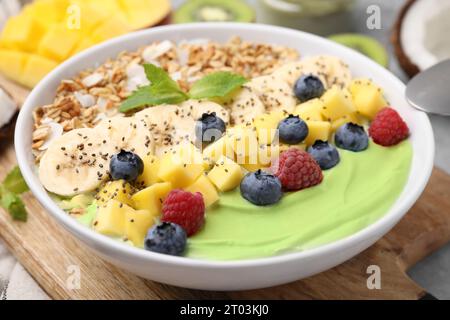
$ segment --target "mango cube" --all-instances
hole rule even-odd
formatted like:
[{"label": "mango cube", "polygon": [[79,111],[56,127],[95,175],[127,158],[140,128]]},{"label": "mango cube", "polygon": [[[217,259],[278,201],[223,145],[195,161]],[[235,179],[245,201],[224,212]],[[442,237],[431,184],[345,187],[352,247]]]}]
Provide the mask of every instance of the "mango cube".
[{"label": "mango cube", "polygon": [[304,143],[309,146],[313,144],[317,140],[327,141],[330,137],[331,131],[331,123],[326,121],[309,121],[307,123],[309,131],[308,135]]},{"label": "mango cube", "polygon": [[42,55],[48,58],[58,61],[62,61],[69,57],[72,52],[80,41],[82,36],[81,32],[78,30],[71,30],[64,24],[52,26],[48,31],[43,37],[39,45],[38,50],[38,54]]},{"label": "mango cube", "polygon": [[305,121],[321,121],[325,119],[322,115],[322,110],[324,106],[324,103],[319,99],[313,99],[301,104],[296,107],[293,114],[298,116]]},{"label": "mango cube", "polygon": [[350,122],[356,124],[360,124],[361,121],[360,121],[355,113],[351,113],[347,115],[346,115],[343,117],[332,122],[331,125],[332,132],[334,132],[341,126],[346,123]]},{"label": "mango cube", "polygon": [[179,157],[183,160],[184,163],[191,164],[201,164],[204,168],[206,170],[210,168],[210,162],[207,158],[206,160],[200,151],[200,150],[191,143],[185,143],[178,147],[175,151]]},{"label": "mango cube", "polygon": [[0,49],[0,72],[9,78],[16,81],[20,81],[20,77],[23,73],[25,66],[27,59],[28,61],[29,54],[22,52],[14,50],[10,50]]},{"label": "mango cube", "polygon": [[57,62],[35,54],[30,54],[27,59],[25,65],[23,73],[20,77],[20,82],[28,87],[32,88],[43,78],[59,64]]},{"label": "mango cube", "polygon": [[160,166],[160,162],[159,158],[153,155],[148,155],[142,159],[144,164],[144,170],[141,176],[137,178],[137,183],[146,187],[148,187],[158,182],[159,182],[163,181],[158,177],[159,168]]},{"label": "mango cube", "polygon": [[256,129],[257,138],[259,143],[267,145],[271,144],[275,138],[277,134],[277,130],[279,122],[287,116],[282,112],[278,111],[267,114],[263,114],[255,118],[253,122],[253,125]]},{"label": "mango cube", "polygon": [[205,203],[205,207],[208,207],[212,205],[219,200],[219,196],[215,187],[211,181],[204,175],[202,174],[194,183],[185,189],[187,191],[193,193],[198,192],[202,194]]},{"label": "mango cube", "polygon": [[236,163],[232,160],[226,157],[222,156],[216,163],[213,169],[208,173],[208,177],[211,181],[219,190],[223,192],[231,190],[237,187],[240,183],[243,177],[243,173],[241,167]]},{"label": "mango cube", "polygon": [[31,16],[37,20],[43,25],[47,27],[51,26],[58,23],[62,22],[66,16],[66,11],[69,5],[70,4],[68,0],[38,0],[40,1],[35,1],[31,4],[26,6],[24,9],[24,14]]},{"label": "mango cube", "polygon": [[3,29],[0,38],[0,42],[2,46],[6,48],[19,49],[26,51],[32,51],[36,49],[45,31],[45,28],[33,18],[23,15],[12,17],[8,20]]},{"label": "mango cube", "polygon": [[352,96],[353,102],[358,112],[362,115],[372,120],[380,110],[384,107],[389,106],[383,94],[383,90],[379,87],[374,84],[371,80],[363,79],[357,79],[352,82],[349,88],[350,92]]},{"label": "mango cube", "polygon": [[243,127],[239,126],[231,129],[227,132],[227,136],[231,139],[231,143],[235,154],[237,163],[245,163],[245,158],[256,157],[258,152],[259,141],[258,141],[255,127]]},{"label": "mango cube", "polygon": [[133,191],[133,187],[129,183],[124,180],[119,180],[115,181],[111,181],[107,183],[104,187],[100,189],[95,198],[99,206],[105,205],[111,200],[116,200],[126,205],[133,206],[133,202],[131,198]]},{"label": "mango cube", "polygon": [[205,170],[203,164],[189,163],[183,159],[176,153],[169,153],[165,155],[161,158],[160,165],[158,173],[158,178],[166,182],[170,182],[174,188],[182,188],[187,186],[193,183]]},{"label": "mango cube", "polygon": [[145,237],[149,228],[154,224],[157,217],[157,215],[153,215],[147,210],[127,210],[125,214],[125,238],[129,240],[137,247],[143,247]]},{"label": "mango cube", "polygon": [[355,112],[355,108],[353,104],[349,93],[335,86],[334,86],[325,93],[321,98],[323,105],[321,112],[325,120],[329,121],[333,121],[343,117],[348,114]]},{"label": "mango cube", "polygon": [[167,182],[160,182],[162,183],[157,183],[138,192],[132,196],[132,199],[134,204],[134,208],[138,210],[145,210],[149,211],[152,216],[156,216],[160,214],[163,201],[171,190],[173,189],[171,183]]},{"label": "mango cube", "polygon": [[133,209],[116,200],[111,200],[104,206],[98,207],[97,215],[93,224],[93,228],[98,232],[109,236],[122,237],[125,231],[125,215],[127,210],[133,210]]}]

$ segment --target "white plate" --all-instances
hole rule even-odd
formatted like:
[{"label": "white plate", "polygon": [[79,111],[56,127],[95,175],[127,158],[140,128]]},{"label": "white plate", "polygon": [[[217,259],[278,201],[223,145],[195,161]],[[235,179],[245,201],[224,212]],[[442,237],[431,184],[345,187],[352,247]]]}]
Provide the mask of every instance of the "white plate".
[{"label": "white plate", "polygon": [[[183,287],[211,290],[235,290],[259,288],[282,284],[310,276],[335,266],[351,258],[370,246],[391,229],[415,203],[426,185],[432,171],[434,154],[434,142],[432,129],[427,116],[409,106],[404,97],[405,85],[384,68],[359,53],[319,37],[298,31],[265,25],[224,23],[202,23],[159,27],[130,34],[114,39],[90,49],[68,60],[52,72],[32,91],[20,112],[15,133],[15,147],[20,168],[32,192],[53,217],[65,228],[106,260],[137,275],[156,281]],[[200,260],[157,254],[125,245],[97,233],[81,225],[62,210],[52,200],[42,186],[35,172],[35,167],[31,149],[31,141],[33,122],[32,111],[35,107],[49,103],[53,100],[56,88],[62,79],[70,78],[83,69],[88,68],[114,57],[123,50],[132,50],[156,40],[167,40],[179,41],[189,39],[206,38],[222,42],[226,41],[235,34],[246,40],[289,46],[299,50],[303,56],[326,54],[334,55],[349,63],[355,77],[369,77],[383,86],[389,101],[397,109],[407,122],[412,132],[410,140],[413,146],[413,159],[409,179],[401,195],[392,207],[381,219],[357,233],[338,241],[311,250],[258,259],[225,262]]]}]

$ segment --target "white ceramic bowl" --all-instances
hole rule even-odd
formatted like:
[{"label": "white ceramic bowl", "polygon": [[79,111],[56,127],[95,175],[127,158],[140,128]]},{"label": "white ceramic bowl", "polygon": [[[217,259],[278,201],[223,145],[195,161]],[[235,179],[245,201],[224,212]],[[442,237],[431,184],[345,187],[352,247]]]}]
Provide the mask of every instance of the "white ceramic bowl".
[{"label": "white ceramic bowl", "polygon": [[[18,161],[25,179],[35,196],[54,218],[65,228],[106,260],[137,275],[156,281],[183,287],[211,290],[235,290],[261,288],[289,282],[316,274],[344,262],[367,248],[390,230],[412,206],[419,197],[427,183],[433,166],[434,150],[434,141],[431,125],[426,115],[410,107],[404,97],[405,88],[402,82],[385,69],[358,53],[320,37],[292,30],[264,25],[248,24],[218,24],[194,24],[159,27],[119,37],[90,49],[70,59],[52,72],[32,91],[20,112],[15,133],[15,144]],[[53,100],[56,88],[62,79],[70,78],[80,71],[114,57],[123,50],[132,50],[156,40],[168,40],[179,41],[187,39],[206,38],[222,42],[234,35],[240,35],[243,39],[289,46],[299,50],[303,56],[322,54],[336,55],[350,64],[354,76],[369,77],[384,87],[389,100],[407,121],[412,133],[410,138],[414,151],[410,176],[402,194],[388,212],[381,219],[362,230],[344,239],[306,251],[259,259],[224,262],[199,260],[165,255],[150,252],[125,245],[97,233],[81,225],[62,210],[52,200],[42,186],[36,174],[31,149],[31,140],[33,123],[32,110],[37,106],[49,103]]]}]

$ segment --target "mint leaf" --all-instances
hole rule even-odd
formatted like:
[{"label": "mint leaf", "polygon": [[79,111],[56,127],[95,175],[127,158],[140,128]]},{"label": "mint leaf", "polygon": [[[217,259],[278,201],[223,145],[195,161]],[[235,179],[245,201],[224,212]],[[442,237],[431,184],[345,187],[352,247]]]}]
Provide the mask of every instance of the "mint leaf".
[{"label": "mint leaf", "polygon": [[4,209],[8,211],[14,220],[27,221],[27,212],[24,204],[19,195],[18,195],[3,188],[1,197],[0,204]]},{"label": "mint leaf", "polygon": [[219,97],[224,97],[226,96],[247,82],[247,81],[243,76],[229,72],[218,72],[207,75],[193,84],[189,93],[189,96],[194,99],[214,98]]},{"label": "mint leaf", "polygon": [[151,64],[144,64],[144,67],[146,75],[151,84],[147,86],[141,87],[134,92],[120,106],[119,111],[124,113],[143,106],[151,106],[163,104],[175,104],[180,103],[188,99],[188,96],[179,87],[176,81],[173,80],[163,69]]},{"label": "mint leaf", "polygon": [[7,176],[3,182],[3,187],[7,189],[9,191],[14,193],[19,194],[23,193],[29,190],[29,189],[25,181],[22,176],[22,175],[18,166],[16,166],[9,172]]}]

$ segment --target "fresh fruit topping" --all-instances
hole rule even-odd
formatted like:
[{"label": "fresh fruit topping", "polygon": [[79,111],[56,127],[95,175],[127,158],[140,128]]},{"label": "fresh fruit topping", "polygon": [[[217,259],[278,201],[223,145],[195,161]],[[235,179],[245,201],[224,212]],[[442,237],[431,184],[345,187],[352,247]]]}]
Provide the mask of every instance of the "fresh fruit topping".
[{"label": "fresh fruit topping", "polygon": [[216,163],[213,169],[208,173],[208,177],[211,181],[219,190],[223,192],[231,190],[237,187],[241,181],[243,174],[242,169],[237,163],[230,159],[224,156],[221,156]]},{"label": "fresh fruit topping", "polygon": [[392,146],[398,144],[409,136],[409,129],[407,125],[398,113],[394,109],[390,108],[384,108],[377,114],[375,118],[371,124],[369,129],[369,133],[375,143],[384,146]]},{"label": "fresh fruit topping", "polygon": [[290,115],[281,121],[278,126],[279,133],[279,137],[282,142],[288,144],[297,144],[303,142],[308,135],[309,131],[307,124],[298,116]]},{"label": "fresh fruit topping", "polygon": [[139,210],[147,210],[153,215],[159,215],[161,212],[162,203],[169,193],[173,188],[171,182],[162,182],[160,183],[156,183],[134,194],[131,198],[133,202],[133,207]]},{"label": "fresh fruit topping", "polygon": [[319,140],[326,141],[330,138],[331,130],[331,126],[330,122],[326,121],[307,121],[308,129],[309,129],[309,133],[305,141],[305,144],[309,146],[313,144],[315,141]]},{"label": "fresh fruit topping", "polygon": [[177,224],[184,228],[188,236],[191,236],[199,231],[205,223],[205,205],[202,194],[198,192],[194,193],[176,189],[170,192],[164,201],[162,207],[162,221],[167,222],[172,222]]},{"label": "fresh fruit topping", "polygon": [[210,113],[204,113],[200,119],[196,123],[195,130],[196,138],[203,143],[209,143],[214,142],[221,138],[226,129],[225,122],[221,118],[217,117],[215,112]]},{"label": "fresh fruit topping", "polygon": [[326,141],[317,140],[313,145],[308,148],[308,152],[316,161],[319,165],[322,170],[327,170],[337,165],[340,161],[340,157],[337,149],[332,145]]},{"label": "fresh fruit topping", "polygon": [[321,99],[323,103],[323,107],[321,111],[324,118],[328,121],[333,121],[355,112],[356,110],[354,105],[349,91],[345,89],[342,89],[334,85],[331,89],[327,90]]},{"label": "fresh fruit topping", "polygon": [[323,179],[323,175],[319,165],[317,163],[311,156],[311,155],[304,151],[296,148],[291,148],[280,155],[279,159],[276,160],[272,166],[272,171],[279,179],[284,189],[293,191],[308,188],[319,184]]},{"label": "fresh fruit topping", "polygon": [[320,121],[325,120],[322,114],[322,112],[324,105],[323,101],[320,99],[316,98],[300,104],[295,108],[294,113],[296,115],[297,115],[306,121]]},{"label": "fresh fruit topping", "polygon": [[252,7],[248,5],[245,1],[239,0],[229,0],[225,1],[221,0],[191,0],[185,2],[182,6],[177,9],[174,15],[173,19],[175,23],[204,22],[253,22],[255,18],[255,13]]},{"label": "fresh fruit topping", "polygon": [[133,207],[133,202],[131,196],[133,193],[133,187],[129,183],[124,180],[117,180],[115,181],[111,181],[107,182],[105,186],[96,194],[95,198],[97,202],[98,206],[106,205],[109,201],[113,199]]},{"label": "fresh fruit topping", "polygon": [[385,98],[382,88],[373,83],[370,79],[356,79],[351,82],[349,89],[351,94],[354,105],[357,109],[358,113],[372,120],[380,110],[389,105]]},{"label": "fresh fruit topping", "polygon": [[219,195],[215,187],[212,183],[205,175],[201,175],[194,183],[185,189],[185,190],[189,192],[194,193],[198,192],[201,193],[204,199],[205,205],[206,208],[212,205],[218,201],[219,199]]},{"label": "fresh fruit topping", "polygon": [[256,205],[260,206],[271,205],[277,203],[281,199],[282,195],[282,187],[281,183],[279,179],[273,175],[263,171],[257,170],[256,172],[252,172],[247,174],[241,182],[240,187],[240,191],[243,198]]},{"label": "fresh fruit topping", "polygon": [[121,150],[121,152],[115,155],[111,158],[110,165],[110,173],[113,180],[120,180],[122,179],[130,182],[135,180],[143,173],[144,169],[144,164],[142,160],[138,155],[134,153]]},{"label": "fresh fruit topping", "polygon": [[145,239],[144,244],[145,249],[149,251],[177,256],[182,255],[186,248],[187,238],[185,230],[180,226],[174,223],[166,222],[161,222],[153,227],[149,230]]},{"label": "fresh fruit topping", "polygon": [[166,182],[170,182],[174,188],[183,188],[193,183],[200,175],[204,173],[205,168],[202,162],[198,161],[192,163],[191,160],[195,160],[178,153],[174,153],[170,152],[170,153],[164,155],[161,159],[158,174],[158,178]]},{"label": "fresh fruit topping", "polygon": [[301,101],[299,102],[305,102],[312,99],[321,97],[325,91],[324,85],[320,79],[314,75],[310,74],[311,75],[305,75],[300,77],[296,82],[294,86],[294,93],[296,97]]},{"label": "fresh fruit topping", "polygon": [[388,67],[389,61],[389,57],[387,51],[383,45],[373,37],[355,33],[345,33],[343,34],[338,34],[330,36],[329,39],[348,47],[360,52],[378,63],[384,67]]},{"label": "fresh fruit topping", "polygon": [[368,148],[368,136],[363,127],[353,123],[346,123],[339,128],[336,132],[335,137],[335,143],[337,147],[347,150],[357,152],[365,150]]}]

